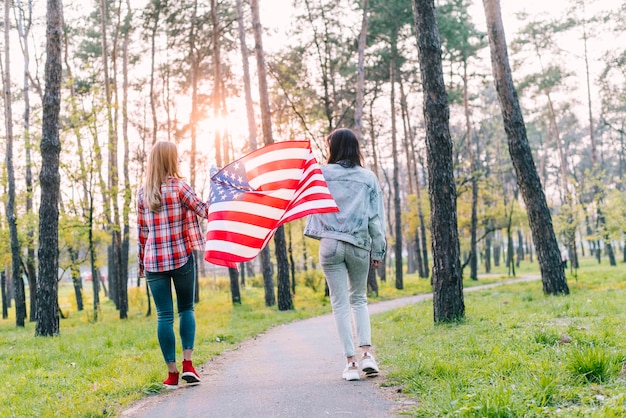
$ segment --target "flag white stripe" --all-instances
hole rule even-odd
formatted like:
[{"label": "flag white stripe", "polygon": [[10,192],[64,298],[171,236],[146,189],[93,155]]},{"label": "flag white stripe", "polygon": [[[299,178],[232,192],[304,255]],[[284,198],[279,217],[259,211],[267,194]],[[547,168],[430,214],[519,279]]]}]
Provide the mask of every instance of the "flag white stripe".
[{"label": "flag white stripe", "polygon": [[253,202],[231,201],[225,201],[227,202],[212,203],[209,208],[209,214],[221,212],[240,212],[244,214],[255,214],[272,219],[278,219],[282,216],[283,210],[281,209],[273,208],[269,206]]},{"label": "flag white stripe", "polygon": [[253,189],[257,189],[263,185],[279,181],[290,180],[300,180],[302,176],[302,169],[283,169],[281,170],[275,170],[271,172],[265,173],[255,177],[254,179],[250,179],[249,183]]},{"label": "flag white stripe", "polygon": [[264,239],[270,230],[269,228],[261,227],[242,222],[222,220],[213,220],[208,223],[207,232],[216,231],[229,231],[246,235],[258,239]]},{"label": "flag white stripe", "polygon": [[241,257],[254,258],[258,254],[259,250],[258,248],[246,246],[238,243],[220,240],[211,239],[213,240],[207,240],[205,248],[205,251],[216,251],[234,254]]},{"label": "flag white stripe", "polygon": [[245,161],[245,166],[246,172],[251,171],[262,165],[276,161],[291,159],[307,159],[308,150],[305,148],[283,148],[271,151]]},{"label": "flag white stripe", "polygon": [[335,200],[331,198],[329,199],[322,199],[311,202],[307,202],[301,203],[297,206],[286,212],[282,219],[287,218],[295,214],[306,211],[310,209],[335,208],[336,206]]}]

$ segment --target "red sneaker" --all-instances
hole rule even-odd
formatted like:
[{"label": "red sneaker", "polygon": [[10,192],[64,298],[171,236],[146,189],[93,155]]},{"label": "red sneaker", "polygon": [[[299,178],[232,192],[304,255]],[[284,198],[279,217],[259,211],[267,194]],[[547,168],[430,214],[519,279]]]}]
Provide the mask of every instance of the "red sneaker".
[{"label": "red sneaker", "polygon": [[183,372],[181,378],[188,384],[200,384],[200,378],[198,374],[194,368],[191,360],[183,360],[182,365]]},{"label": "red sneaker", "polygon": [[168,377],[163,383],[166,389],[178,389],[179,373],[177,372],[168,372]]}]

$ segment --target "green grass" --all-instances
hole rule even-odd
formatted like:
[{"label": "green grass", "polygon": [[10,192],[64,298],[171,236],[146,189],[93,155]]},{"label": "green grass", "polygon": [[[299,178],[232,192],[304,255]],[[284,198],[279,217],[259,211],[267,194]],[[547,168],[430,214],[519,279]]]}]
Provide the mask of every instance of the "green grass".
[{"label": "green grass", "polygon": [[567,296],[544,296],[539,282],[522,283],[465,294],[466,318],[458,324],[433,325],[432,303],[422,303],[374,316],[372,325],[378,356],[382,365],[388,372],[386,385],[394,386],[416,402],[405,414],[417,417],[626,417],[626,384],[622,369],[626,363],[626,270],[622,264],[615,268],[590,262],[579,269],[577,279],[567,278],[571,293]]},{"label": "green grass", "polygon": [[[151,317],[146,317],[147,301],[144,288],[129,288],[129,319],[121,320],[111,301],[101,295],[103,302],[98,322],[92,323],[92,311],[77,312],[74,307],[73,291],[67,283],[62,283],[59,292],[60,305],[69,318],[61,320],[60,337],[34,337],[35,323],[29,323],[23,328],[15,328],[14,309],[8,320],[0,321],[0,370],[3,380],[0,384],[0,417],[27,416],[114,416],[131,402],[141,397],[161,391],[165,368],[156,337],[156,313],[153,305]],[[242,289],[243,305],[232,307],[225,280],[218,280],[219,289],[214,289],[213,280],[204,279],[200,303],[196,305],[197,332],[194,359],[198,365],[274,325],[329,312],[330,307],[327,301],[304,286],[299,287],[294,302],[299,309],[280,313],[276,307],[270,308],[264,306],[263,288]],[[85,289],[85,306],[92,306],[89,289]]]},{"label": "green grass", "polygon": [[[390,372],[388,385],[397,385],[419,401],[419,407],[409,413],[418,416],[508,416],[514,416],[522,410],[551,411],[557,408],[607,413],[607,405],[624,404],[615,394],[625,386],[617,377],[623,358],[624,310],[621,305],[626,287],[611,269],[590,264],[579,271],[578,282],[571,283],[572,295],[560,298],[545,298],[539,282],[480,291],[466,295],[467,318],[462,324],[434,326],[432,322],[432,301],[373,317],[374,340],[381,365]],[[116,416],[134,401],[160,392],[165,369],[156,337],[156,316],[145,317],[147,305],[144,288],[129,288],[129,319],[120,320],[113,304],[104,296],[98,322],[92,322],[91,310],[76,312],[72,288],[66,283],[60,283],[59,305],[70,317],[61,320],[60,337],[34,337],[35,323],[29,323],[23,328],[16,328],[13,307],[9,319],[0,321],[0,417],[51,416]],[[242,306],[232,306],[226,277],[201,279],[201,301],[196,306],[197,331],[194,361],[200,364],[275,325],[330,312],[320,272],[309,271],[309,277],[300,277],[294,300],[295,310],[286,312],[266,307],[260,277],[248,278],[248,287],[242,290]],[[432,291],[428,280],[405,274],[404,289],[396,290],[390,273],[388,282],[380,284],[379,296],[369,298],[373,302]],[[465,280],[466,287],[501,281],[508,276],[501,266],[494,274],[476,281]],[[517,274],[536,274],[536,264],[523,264]],[[566,345],[557,344],[564,332],[574,341]],[[91,288],[84,289],[86,307],[91,307]]]}]

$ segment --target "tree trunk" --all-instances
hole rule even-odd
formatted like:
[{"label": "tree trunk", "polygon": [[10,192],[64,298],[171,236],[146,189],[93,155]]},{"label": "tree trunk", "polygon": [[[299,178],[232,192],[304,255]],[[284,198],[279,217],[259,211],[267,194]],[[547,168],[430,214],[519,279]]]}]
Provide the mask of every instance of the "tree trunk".
[{"label": "tree trunk", "polygon": [[[97,308],[99,304],[99,285],[98,276],[93,273],[96,271],[95,262],[96,257],[93,239],[93,222],[92,218],[93,208],[93,202],[91,198],[93,191],[93,182],[88,180],[93,174],[90,167],[88,171],[84,153],[84,148],[82,142],[81,123],[76,119],[80,118],[80,112],[78,108],[76,91],[74,87],[75,83],[72,68],[69,63],[68,44],[67,37],[63,37],[64,47],[65,70],[67,74],[70,97],[70,109],[72,116],[73,132],[75,136],[76,142],[79,165],[80,179],[83,191],[81,202],[82,215],[88,228],[88,250],[92,274],[92,286],[94,290],[93,298],[94,308],[94,319],[97,320]],[[94,151],[99,148],[94,145]],[[98,157],[95,161],[99,161]]]},{"label": "tree trunk", "polygon": [[364,59],[368,27],[368,17],[369,11],[368,0],[362,0],[361,8],[363,13],[362,17],[361,26],[358,43],[357,77],[356,91],[355,114],[354,129],[357,140],[362,141],[362,123],[363,113],[364,91]]},{"label": "tree trunk", "polygon": [[73,285],[74,291],[77,307],[77,311],[83,311],[84,307],[83,305],[82,288],[82,278],[80,272],[80,263],[78,259],[78,252],[73,248],[69,246],[68,251],[70,258],[71,263],[70,266],[71,277]]},{"label": "tree trunk", "polygon": [[108,223],[107,227],[111,238],[109,250],[108,276],[110,285],[110,295],[120,313],[120,318],[126,318],[128,308],[121,305],[120,294],[125,287],[120,275],[121,267],[121,240],[119,228],[119,207],[117,202],[118,192],[117,132],[114,117],[113,89],[115,89],[109,69],[107,30],[108,9],[106,0],[100,0],[101,26],[101,41],[102,57],[107,126],[109,159],[108,166],[108,191],[104,194],[111,203],[112,212],[108,213]]},{"label": "tree trunk", "polygon": [[289,269],[289,264],[287,254],[286,238],[283,224],[276,231],[274,236],[275,250],[278,274],[278,287],[277,291],[278,301],[278,309],[281,311],[294,309],[294,307],[291,295],[291,287]]},{"label": "tree trunk", "polygon": [[525,255],[523,237],[521,229],[518,228],[517,232],[518,238],[518,245],[516,253],[517,257],[516,258],[516,266],[519,268],[521,261],[524,259]]},{"label": "tree trunk", "polygon": [[509,151],[517,177],[518,184],[522,194],[526,207],[539,262],[542,278],[544,294],[568,294],[569,290],[560,257],[560,253],[553,228],[551,216],[532,156],[520,107],[510,70],[505,37],[501,17],[499,0],[483,0],[487,23],[494,78],[503,116],[504,124],[509,144]]},{"label": "tree trunk", "polygon": [[[255,51],[257,64],[259,92],[259,98],[261,113],[263,136],[265,146],[274,142],[272,133],[271,114],[267,81],[267,72],[263,47],[262,36],[262,28],[260,20],[259,4],[259,0],[251,0],[250,4],[252,12],[254,37],[255,39]],[[289,279],[288,264],[286,256],[286,245],[283,226],[280,226],[275,233],[274,242],[276,246],[275,252],[277,257],[278,281],[279,297],[280,299],[280,290],[284,288],[289,288]],[[260,259],[264,263],[263,268],[264,281],[266,292],[266,304],[273,299],[273,279],[265,275],[271,271],[271,267],[269,253]],[[284,299],[287,295],[283,294],[282,306],[278,306],[280,310],[294,308],[290,298]],[[271,289],[272,293],[271,297],[267,292]]]},{"label": "tree trunk", "polygon": [[[130,0],[126,1],[127,12],[124,21],[123,29],[122,66],[123,85],[122,90],[122,124],[123,154],[124,193],[123,198],[121,249],[121,255],[120,259],[121,265],[120,277],[124,284],[122,287],[123,293],[121,296],[123,299],[121,304],[126,312],[128,309],[128,280],[130,241],[130,215],[132,196],[129,168],[130,162],[130,154],[128,128],[128,91],[129,83],[128,79],[129,63],[129,55],[128,48],[132,16]],[[125,311],[123,317],[124,319],[127,315]]]},{"label": "tree trunk", "polygon": [[400,201],[399,176],[398,148],[397,143],[397,133],[395,109],[395,86],[396,72],[395,68],[396,50],[396,37],[392,35],[391,44],[392,54],[390,62],[390,75],[391,93],[390,97],[391,119],[392,152],[393,164],[393,176],[392,180],[393,188],[394,218],[394,227],[395,243],[394,247],[395,253],[395,287],[400,290],[403,289],[403,270],[402,249],[403,245],[402,234],[402,225]]},{"label": "tree trunk", "polygon": [[24,282],[21,273],[21,260],[19,242],[17,227],[17,216],[15,208],[15,198],[16,194],[15,183],[15,175],[13,165],[13,131],[12,108],[10,65],[10,39],[9,35],[10,31],[10,0],[5,0],[4,5],[4,40],[5,54],[4,75],[3,79],[4,83],[4,100],[6,139],[6,152],[5,161],[7,174],[8,192],[6,203],[6,214],[9,227],[12,270],[12,275],[15,286],[15,295],[16,325],[20,327],[25,327],[26,310]]},{"label": "tree trunk", "polygon": [[152,144],[154,145],[157,139],[158,125],[156,106],[157,99],[154,87],[155,81],[155,61],[156,49],[155,44],[160,22],[161,5],[160,0],[153,0],[152,4],[154,7],[153,15],[151,16],[153,20],[150,37],[150,79],[149,84],[150,106],[152,121]]},{"label": "tree trunk", "polygon": [[241,305],[241,298],[239,286],[239,273],[237,269],[233,268],[228,269],[230,282],[231,300],[233,305]]},{"label": "tree trunk", "polygon": [[45,91],[43,104],[42,137],[40,146],[42,161],[40,178],[41,188],[41,203],[39,213],[39,248],[38,252],[39,266],[37,293],[37,321],[35,335],[40,336],[54,336],[59,334],[58,277],[58,234],[60,187],[59,158],[61,147],[59,135],[59,117],[61,98],[62,63],[61,58],[62,16],[62,7],[61,0],[47,0],[47,35],[45,77]]},{"label": "tree trunk", "polygon": [[4,270],[0,272],[0,291],[2,303],[2,319],[7,319],[8,317],[8,313],[7,292],[6,293],[7,286],[6,273]]},{"label": "tree trunk", "polygon": [[292,228],[289,224],[288,245],[287,250],[289,262],[291,290],[291,294],[294,295],[296,294],[296,284],[295,267],[295,263],[293,255],[293,249]]},{"label": "tree trunk", "polygon": [[[23,91],[24,114],[23,118],[24,136],[25,168],[26,198],[26,212],[28,216],[33,213],[33,187],[31,153],[30,128],[30,78],[31,76],[29,68],[30,58],[28,42],[32,20],[32,12],[33,4],[32,0],[28,0],[26,10],[22,5],[21,0],[17,0],[17,27],[21,41],[23,57],[24,57]],[[35,262],[34,232],[34,228],[32,224],[28,222],[27,229],[27,243],[26,272],[28,279],[30,294],[30,310],[29,321],[34,323],[36,308],[36,283],[37,274]]]},{"label": "tree trunk", "polygon": [[421,241],[422,258],[423,266],[423,270],[422,275],[419,276],[422,278],[428,278],[430,275],[430,271],[428,259],[427,239],[426,232],[426,225],[425,218],[422,207],[421,198],[421,187],[418,177],[416,180],[416,187],[418,203],[418,209],[419,225]]},{"label": "tree trunk", "polygon": [[499,237],[496,241],[496,243],[493,247],[493,258],[495,268],[500,266],[501,246],[501,243]]},{"label": "tree trunk", "polygon": [[274,292],[273,269],[270,258],[270,253],[269,246],[267,245],[261,250],[260,254],[262,273],[264,280],[265,302],[266,306],[272,306],[276,304],[276,300]]},{"label": "tree trunk", "polygon": [[492,233],[490,232],[486,234],[485,241],[484,261],[485,269],[485,273],[490,273],[491,271],[491,239]]},{"label": "tree trunk", "polygon": [[431,212],[431,225],[433,260],[433,271],[432,275],[433,291],[434,319],[435,323],[461,320],[464,316],[465,312],[461,266],[459,257],[460,251],[457,226],[456,197],[456,188],[453,171],[452,146],[449,129],[449,112],[448,99],[443,78],[441,58],[441,49],[433,0],[412,0],[415,23],[421,76],[424,92],[424,114],[426,130],[426,141]]},{"label": "tree trunk", "polygon": [[[246,105],[246,112],[248,124],[249,143],[249,150],[252,151],[257,149],[257,130],[251,91],[251,85],[248,54],[248,48],[246,43],[243,8],[243,0],[236,0],[236,4],[238,27],[238,31],[242,61],[243,73],[244,89]],[[242,269],[242,280],[245,276]]]},{"label": "tree trunk", "polygon": [[478,268],[477,251],[477,215],[478,189],[477,174],[475,168],[475,159],[472,146],[473,132],[471,122],[469,106],[468,80],[467,67],[467,59],[463,60],[463,103],[466,127],[466,141],[467,157],[469,161],[469,173],[471,181],[471,211],[470,234],[470,251],[469,255],[470,275],[470,280],[478,280],[477,272]]},{"label": "tree trunk", "polygon": [[421,250],[420,241],[420,234],[419,229],[418,227],[415,231],[415,240],[414,244],[416,267],[418,274],[419,277],[422,277],[424,269]]}]

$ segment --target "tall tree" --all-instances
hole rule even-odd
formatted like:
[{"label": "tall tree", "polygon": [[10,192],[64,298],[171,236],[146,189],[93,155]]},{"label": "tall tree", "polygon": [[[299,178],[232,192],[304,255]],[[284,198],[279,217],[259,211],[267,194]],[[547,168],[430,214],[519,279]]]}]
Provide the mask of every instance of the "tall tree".
[{"label": "tall tree", "polygon": [[31,77],[30,68],[30,60],[29,39],[32,22],[33,2],[29,0],[24,5],[21,0],[17,0],[15,5],[17,14],[17,25],[24,61],[23,84],[23,104],[24,108],[23,119],[23,128],[25,163],[26,205],[27,231],[26,230],[27,241],[27,256],[25,266],[30,290],[30,313],[29,318],[31,322],[35,322],[35,314],[36,292],[31,289],[36,289],[37,275],[35,260],[35,244],[34,240],[35,236],[35,225],[32,220],[33,208],[33,184],[31,151],[30,116],[31,109],[30,100],[30,81]]},{"label": "tall tree", "polygon": [[[251,0],[250,5],[252,13],[252,23],[255,42],[255,53],[257,65],[259,96],[263,138],[266,145],[273,142],[271,122],[271,114],[269,104],[267,81],[267,73],[262,41],[262,28],[260,18],[259,4],[258,0]],[[266,306],[273,306],[276,302],[274,291],[273,270],[271,262],[271,258],[268,244],[261,250],[260,257],[262,268],[262,273],[264,282],[265,298],[265,302]]]},{"label": "tall tree", "polygon": [[[264,143],[267,145],[274,142],[272,133],[271,116],[267,83],[267,72],[265,64],[265,58],[262,40],[262,28],[260,20],[259,5],[259,0],[251,0],[251,5],[253,21],[253,28],[255,40],[255,50],[259,83],[259,97],[261,108],[261,114]],[[287,254],[287,248],[284,227],[280,226],[275,232],[274,241],[278,274],[278,306],[279,310],[286,310],[293,309],[293,302],[291,296],[289,276],[289,266]],[[266,275],[269,270],[265,264],[263,269],[266,294],[266,303],[269,307],[274,304],[270,303],[273,298],[273,285],[272,288],[272,297],[269,296],[269,284],[272,280],[268,280]],[[262,255],[261,261],[265,263],[269,262],[269,257]]]},{"label": "tall tree", "polygon": [[[224,99],[222,91],[222,73],[220,56],[221,52],[220,45],[220,24],[218,18],[218,4],[217,0],[210,0],[211,10],[213,65],[214,76],[213,79],[214,84],[213,95],[213,112],[215,120],[219,120],[221,114],[222,104]],[[226,144],[222,144],[222,139],[226,140],[226,137],[222,138],[222,131],[218,125],[214,130],[214,144],[217,166],[222,166],[222,157],[225,161],[229,160],[228,155],[225,151],[223,156],[221,152],[222,147],[226,150]],[[239,287],[239,271],[235,268],[229,268],[229,273],[232,304],[241,304],[241,299]]]},{"label": "tall tree", "polygon": [[17,228],[17,216],[15,206],[15,174],[13,164],[13,128],[11,86],[11,81],[10,70],[11,66],[10,53],[10,12],[11,0],[5,0],[4,5],[4,42],[5,56],[3,80],[6,139],[6,154],[5,159],[8,181],[8,194],[6,204],[6,214],[9,227],[11,253],[12,271],[12,279],[15,286],[15,294],[16,326],[25,327],[26,308],[24,282],[21,273],[21,260],[19,242]]},{"label": "tall tree", "polygon": [[551,216],[540,180],[538,176],[526,134],[526,130],[516,90],[512,79],[504,31],[502,24],[499,0],[483,0],[487,23],[493,74],[509,145],[509,151],[517,177],[517,181],[525,203],[542,276],[543,290],[546,294],[569,294],[564,270],[561,263],[560,253],[553,228]]},{"label": "tall tree", "polygon": [[476,164],[478,157],[474,151],[474,135],[472,126],[469,91],[470,77],[468,70],[471,60],[477,53],[481,49],[485,47],[484,34],[478,31],[472,21],[469,11],[469,4],[467,0],[450,0],[438,9],[438,22],[444,48],[448,55],[452,65],[460,65],[462,105],[464,110],[465,124],[465,139],[469,172],[469,178],[471,185],[470,249],[469,254],[470,278],[477,281],[478,255],[477,247],[478,201],[478,182]]},{"label": "tall tree", "polygon": [[129,265],[130,235],[130,215],[132,195],[129,167],[130,149],[128,127],[129,120],[128,109],[129,67],[129,45],[132,28],[132,19],[133,15],[131,7],[130,0],[126,0],[126,13],[123,19],[122,30],[123,41],[122,46],[122,101],[121,105],[122,121],[123,161],[123,174],[124,178],[123,191],[122,224],[120,268],[120,278],[123,283],[120,287],[121,293],[121,304],[126,310],[128,305],[127,294],[127,289]]},{"label": "tall tree", "polygon": [[[112,69],[109,68],[109,46],[107,32],[107,24],[110,16],[108,0],[100,0],[101,56],[103,69],[108,145],[108,190],[107,197],[111,204],[112,211],[109,215],[108,228],[111,239],[109,250],[109,265],[108,274],[110,286],[110,294],[116,305],[121,319],[127,318],[128,305],[127,300],[127,281],[123,279],[122,274],[121,234],[118,197],[119,185],[118,152],[117,107],[116,62],[117,56],[116,52],[112,53],[113,62]],[[117,44],[116,40],[119,27],[116,27],[113,43],[113,49],[117,52]]]},{"label": "tall tree", "polygon": [[[80,203],[82,210],[82,217],[88,231],[88,239],[87,250],[89,258],[92,278],[93,302],[93,320],[97,322],[100,303],[100,271],[96,263],[98,251],[96,247],[94,227],[96,223],[94,219],[94,191],[95,185],[94,176],[100,179],[99,185],[104,189],[104,183],[101,172],[101,159],[99,155],[99,144],[97,140],[97,135],[94,135],[94,144],[91,150],[84,145],[82,128],[87,127],[96,120],[94,108],[89,112],[80,109],[79,102],[82,96],[88,96],[90,85],[83,80],[76,79],[70,61],[68,40],[70,33],[64,33],[63,40],[63,54],[69,90],[69,102],[68,109],[70,113],[70,123],[76,142],[76,151],[78,158],[78,170],[76,183],[80,184],[82,189],[82,196]],[[65,25],[65,29],[69,30],[70,25]],[[95,174],[96,166],[100,175]]]},{"label": "tall tree", "polygon": [[145,29],[149,31],[150,53],[149,96],[150,96],[150,107],[152,122],[152,133],[151,131],[152,144],[156,143],[158,127],[157,110],[157,93],[155,90],[155,63],[157,34],[161,23],[161,12],[165,5],[159,0],[151,0],[150,2],[144,11],[144,18],[143,20]]},{"label": "tall tree", "polygon": [[423,89],[428,172],[429,176],[429,191],[431,211],[431,227],[433,262],[432,274],[434,317],[435,322],[448,322],[462,319],[465,314],[460,259],[460,249],[458,237],[456,202],[456,189],[453,172],[452,145],[449,129],[449,105],[442,72],[441,49],[433,0],[412,0]]},{"label": "tall tree", "polygon": [[362,124],[364,100],[364,81],[365,77],[364,68],[364,63],[368,26],[368,21],[369,7],[368,0],[362,0],[362,19],[358,42],[358,55],[357,70],[356,91],[355,112],[354,123],[354,131],[359,141],[362,141]]},{"label": "tall tree", "polygon": [[37,313],[36,336],[53,336],[59,334],[58,279],[58,233],[60,186],[59,157],[61,149],[59,134],[59,119],[61,96],[62,64],[61,48],[62,36],[62,0],[47,0],[47,7],[45,83],[43,106],[42,137],[40,146],[42,161],[40,177],[41,189],[41,203],[39,213],[39,268],[37,292]]},{"label": "tall tree", "polygon": [[392,56],[390,62],[390,77],[391,91],[390,98],[391,120],[392,153],[393,167],[392,185],[393,185],[394,230],[395,270],[395,285],[396,289],[403,289],[403,265],[402,250],[403,246],[402,229],[400,188],[399,183],[399,167],[397,137],[395,85],[396,85],[396,69],[397,39],[392,35],[391,44]]},{"label": "tall tree", "polygon": [[251,84],[249,64],[249,53],[246,41],[244,19],[243,4],[243,0],[236,0],[236,4],[238,28],[238,33],[242,62],[244,88],[246,108],[246,113],[248,124],[248,146],[250,151],[257,150],[257,129],[252,97],[251,90]]}]

